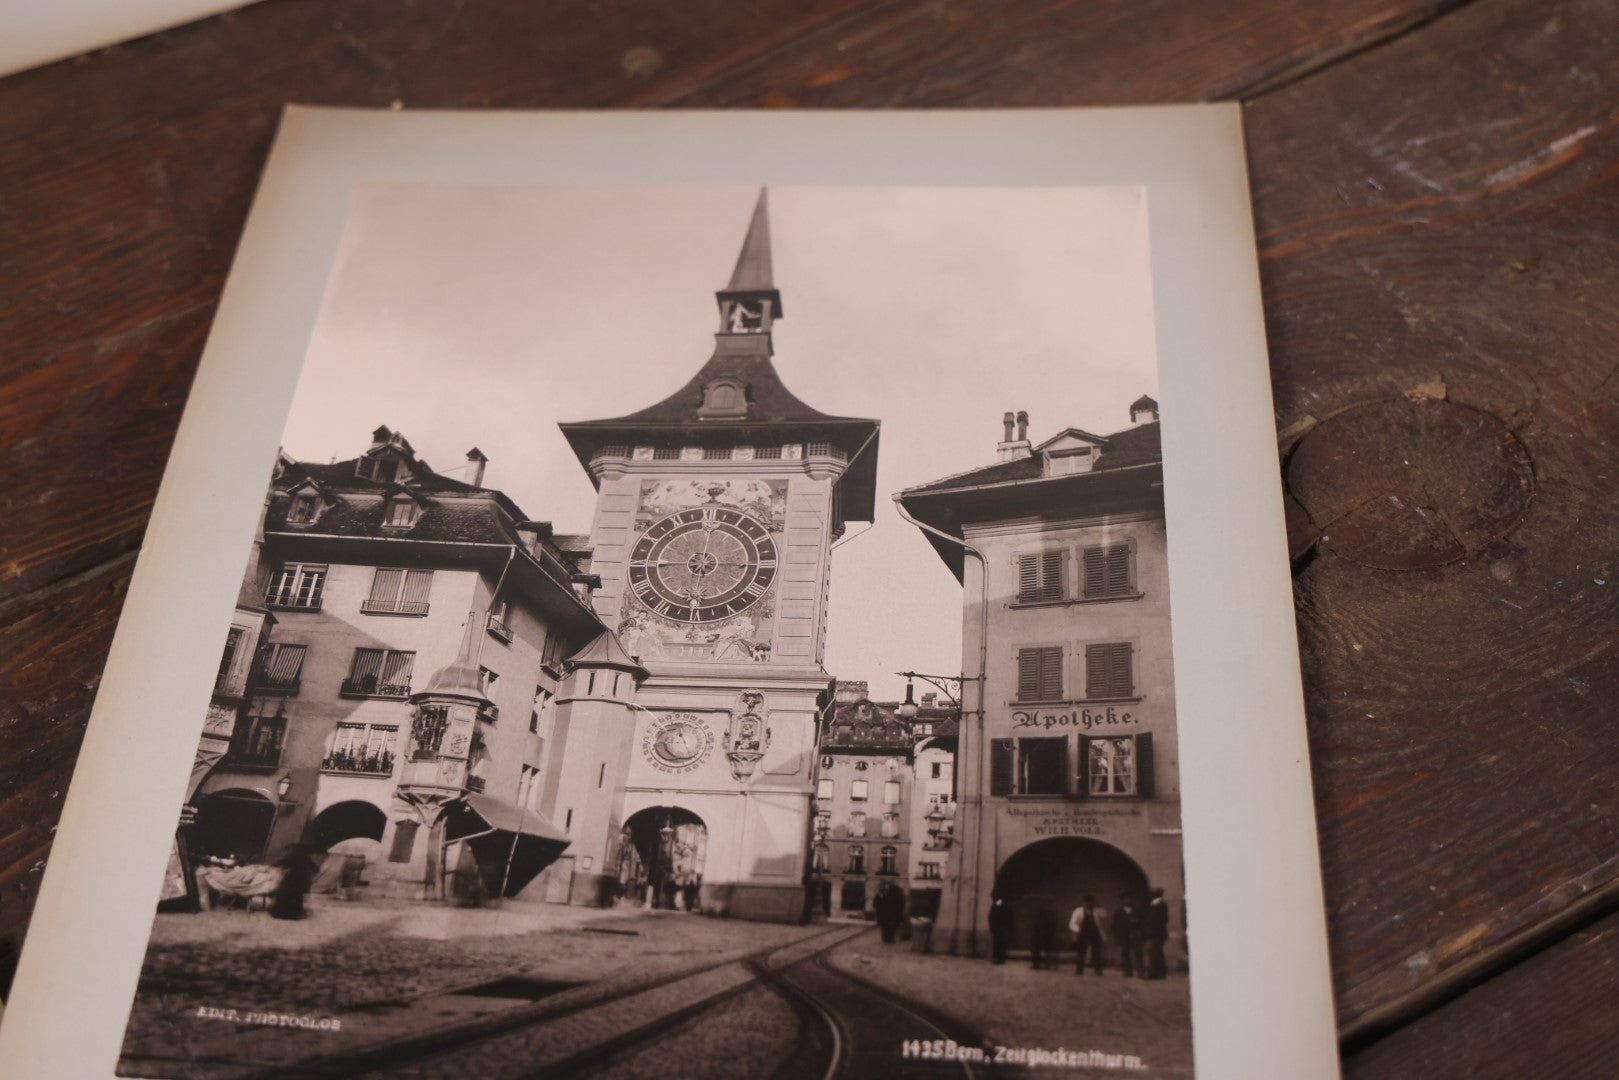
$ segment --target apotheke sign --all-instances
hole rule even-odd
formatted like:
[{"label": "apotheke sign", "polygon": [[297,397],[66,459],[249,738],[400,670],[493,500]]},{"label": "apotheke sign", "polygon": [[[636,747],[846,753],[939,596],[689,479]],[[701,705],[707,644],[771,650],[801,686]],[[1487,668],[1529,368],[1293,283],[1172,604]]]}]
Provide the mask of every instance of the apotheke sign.
[{"label": "apotheke sign", "polygon": [[1074,707],[1061,711],[1016,710],[1011,713],[1014,728],[1053,729],[1076,729],[1086,731],[1106,727],[1138,726],[1139,721],[1132,707],[1108,705],[1109,706]]}]

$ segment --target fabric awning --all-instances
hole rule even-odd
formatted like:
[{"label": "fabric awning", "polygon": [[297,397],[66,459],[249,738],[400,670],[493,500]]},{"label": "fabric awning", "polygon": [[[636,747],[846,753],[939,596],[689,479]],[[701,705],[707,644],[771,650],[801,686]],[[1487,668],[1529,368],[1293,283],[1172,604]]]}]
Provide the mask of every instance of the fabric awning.
[{"label": "fabric awning", "polygon": [[540,813],[483,793],[469,793],[448,809],[446,817],[446,837],[453,842],[494,832],[502,832],[566,843],[568,836]]}]

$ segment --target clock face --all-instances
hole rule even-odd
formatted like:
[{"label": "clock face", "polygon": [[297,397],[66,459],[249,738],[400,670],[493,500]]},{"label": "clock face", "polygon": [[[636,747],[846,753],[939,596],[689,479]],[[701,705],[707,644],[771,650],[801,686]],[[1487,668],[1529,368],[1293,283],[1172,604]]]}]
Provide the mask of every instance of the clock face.
[{"label": "clock face", "polygon": [[714,735],[698,718],[690,714],[677,713],[653,719],[642,740],[643,752],[654,768],[667,773],[685,773],[698,768],[714,745]]},{"label": "clock face", "polygon": [[656,615],[679,622],[700,623],[723,621],[746,610],[765,596],[777,573],[777,550],[766,526],[747,514],[728,507],[711,504],[671,514],[653,523],[641,536],[630,554],[629,585],[636,598]]}]

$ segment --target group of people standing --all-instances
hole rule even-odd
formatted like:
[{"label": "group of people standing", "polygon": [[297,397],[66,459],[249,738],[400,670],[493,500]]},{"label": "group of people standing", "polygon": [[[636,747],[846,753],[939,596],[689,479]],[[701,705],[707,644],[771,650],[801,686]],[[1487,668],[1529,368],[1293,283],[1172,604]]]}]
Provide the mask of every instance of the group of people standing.
[{"label": "group of people standing", "polygon": [[[1109,951],[1115,952],[1123,975],[1155,979],[1166,978],[1165,944],[1168,938],[1169,912],[1162,888],[1152,888],[1143,907],[1131,895],[1122,897],[1118,909],[1112,912],[1097,904],[1094,897],[1087,894],[1069,916],[1068,929],[1075,946],[1075,971],[1082,975],[1088,965],[1098,975],[1104,974]],[[1035,969],[1056,968],[1059,932],[1058,917],[1048,905],[1036,910],[1030,937],[1031,964]],[[1015,925],[1012,909],[1003,896],[995,895],[988,916],[994,964],[1004,964]]]}]

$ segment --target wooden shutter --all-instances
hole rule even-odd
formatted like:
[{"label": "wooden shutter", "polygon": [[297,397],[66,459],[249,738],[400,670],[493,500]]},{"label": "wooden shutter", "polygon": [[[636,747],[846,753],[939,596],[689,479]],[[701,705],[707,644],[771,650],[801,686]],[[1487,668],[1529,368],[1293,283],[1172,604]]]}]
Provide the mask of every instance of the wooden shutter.
[{"label": "wooden shutter", "polygon": [[1023,701],[1049,701],[1060,700],[1063,695],[1063,680],[1062,675],[1063,651],[1061,646],[1019,649],[1018,658],[1018,700]]},{"label": "wooden shutter", "polygon": [[1113,546],[1106,549],[1105,566],[1105,593],[1110,596],[1128,595],[1132,592],[1131,581],[1131,549],[1127,544]]},{"label": "wooden shutter", "polygon": [[1037,600],[1039,592],[1039,557],[1035,555],[1027,555],[1018,557],[1018,596],[1020,601],[1029,602]]},{"label": "wooden shutter", "polygon": [[1014,794],[1016,762],[1015,749],[1015,739],[993,739],[991,743],[991,760],[990,795],[995,796],[1005,796]]},{"label": "wooden shutter", "polygon": [[404,571],[399,569],[387,569],[379,568],[375,572],[368,602],[373,606],[386,609],[395,609],[404,575]]},{"label": "wooden shutter", "polygon": [[1086,647],[1086,696],[1094,700],[1132,696],[1134,690],[1133,669],[1133,645],[1128,642],[1091,644]]},{"label": "wooden shutter", "polygon": [[1152,797],[1154,793],[1154,771],[1151,733],[1143,733],[1135,736],[1135,763],[1136,771],[1135,794],[1144,797]]},{"label": "wooden shutter", "polygon": [[1083,555],[1083,594],[1087,597],[1097,597],[1105,595],[1107,578],[1105,549],[1098,547],[1086,548]]},{"label": "wooden shutter", "polygon": [[1076,782],[1073,787],[1072,795],[1077,798],[1089,798],[1091,785],[1090,770],[1090,749],[1092,741],[1090,737],[1081,735],[1079,738]]},{"label": "wooden shutter", "polygon": [[1062,670],[1063,650],[1060,646],[1041,648],[1040,653],[1040,686],[1041,700],[1060,700],[1063,696],[1063,674]]},{"label": "wooden shutter", "polygon": [[1020,701],[1029,701],[1038,700],[1040,668],[1040,649],[1020,649],[1018,655],[1018,685],[1017,696]]},{"label": "wooden shutter", "polygon": [[1050,551],[1041,554],[1041,575],[1040,600],[1064,600],[1065,591],[1063,587],[1062,572],[1062,551]]}]

